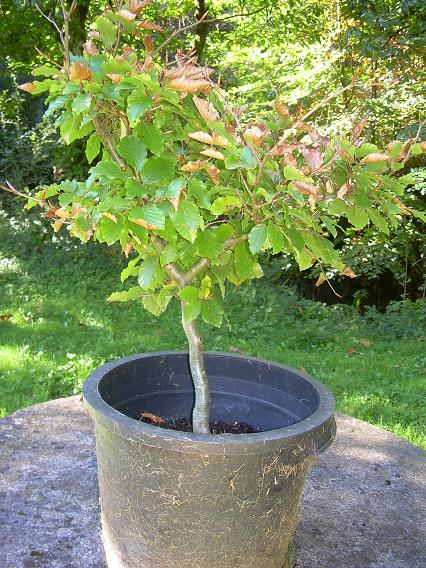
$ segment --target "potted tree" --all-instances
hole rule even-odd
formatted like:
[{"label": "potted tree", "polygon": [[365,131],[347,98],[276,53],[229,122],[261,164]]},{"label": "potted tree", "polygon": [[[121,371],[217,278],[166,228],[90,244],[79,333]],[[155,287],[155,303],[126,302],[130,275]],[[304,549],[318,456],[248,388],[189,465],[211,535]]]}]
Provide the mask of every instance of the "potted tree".
[{"label": "potted tree", "polygon": [[[317,262],[322,272],[318,284],[326,280],[329,267],[354,278],[355,274],[341,260],[331,241],[342,217],[358,230],[370,223],[385,234],[401,215],[422,215],[399,201],[408,177],[394,178],[409,156],[426,150],[423,142],[391,142],[384,151],[360,139],[364,123],[356,124],[349,136],[323,137],[307,119],[339,93],[332,94],[310,110],[293,115],[278,98],[266,119],[247,120],[212,79],[212,69],[198,65],[192,54],[177,53],[172,62],[161,58],[161,46],[155,50],[151,34],[159,26],[143,17],[148,1],[130,0],[125,6],[109,9],[95,19],[81,57],[69,53],[68,31],[70,15],[64,8],[63,65],[50,63],[32,70],[36,80],[19,87],[32,94],[47,93],[48,114],[56,112],[61,135],[66,144],[84,138],[88,162],[92,163],[87,180],[67,180],[45,187],[29,198],[26,207],[41,206],[56,232],[62,230],[86,243],[90,239],[120,248],[128,260],[120,280],[133,282],[125,290],[112,293],[110,302],[137,301],[158,317],[172,300],[180,302],[189,352],[138,354],[104,365],[89,376],[84,386],[84,403],[95,422],[104,543],[109,567],[179,568],[282,568],[293,535],[303,483],[312,460],[332,442],[335,432],[333,397],[321,384],[299,371],[263,361],[227,354],[205,353],[197,325],[199,319],[219,328],[223,317],[223,300],[228,285],[238,286],[263,274],[257,257],[264,251],[292,253],[303,271]],[[130,38],[143,40],[143,57],[125,42]],[[4,189],[23,196],[10,185]]]}]

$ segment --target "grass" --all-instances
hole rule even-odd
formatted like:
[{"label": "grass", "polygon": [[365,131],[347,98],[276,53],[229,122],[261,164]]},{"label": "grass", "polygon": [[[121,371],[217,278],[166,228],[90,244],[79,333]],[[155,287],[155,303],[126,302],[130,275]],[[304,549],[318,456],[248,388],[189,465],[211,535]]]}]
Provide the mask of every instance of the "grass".
[{"label": "grass", "polygon": [[[4,416],[19,408],[54,398],[79,393],[86,375],[102,362],[132,353],[185,348],[185,338],[180,325],[178,305],[172,305],[158,320],[146,312],[137,304],[107,304],[104,299],[119,287],[120,256],[111,256],[105,247],[69,243],[65,238],[52,242],[50,229],[35,218],[13,218],[0,211],[0,415]],[[202,325],[206,349],[242,352],[303,369],[326,384],[336,396],[338,410],[390,430],[417,445],[426,448],[425,417],[425,310],[421,303],[398,302],[391,306],[385,315],[370,310],[362,317],[351,306],[337,305],[330,307],[301,298],[279,284],[272,266],[263,280],[230,292],[226,300],[229,322],[219,330]]]}]

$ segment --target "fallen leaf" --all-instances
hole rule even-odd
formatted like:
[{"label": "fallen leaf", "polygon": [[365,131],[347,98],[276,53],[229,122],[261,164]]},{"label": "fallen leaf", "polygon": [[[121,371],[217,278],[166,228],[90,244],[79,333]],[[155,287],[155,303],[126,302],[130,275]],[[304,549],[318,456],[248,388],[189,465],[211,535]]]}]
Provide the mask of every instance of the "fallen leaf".
[{"label": "fallen leaf", "polygon": [[366,347],[368,347],[370,345],[370,341],[366,338],[360,338],[359,341],[360,344]]},{"label": "fallen leaf", "polygon": [[150,421],[154,424],[158,424],[157,425],[161,424],[165,424],[168,422],[163,418],[161,417],[148,412],[143,412],[141,418],[144,418]]},{"label": "fallen leaf", "polygon": [[355,352],[356,354],[356,349],[351,347],[346,350],[346,353],[349,355],[347,356],[352,356]]}]

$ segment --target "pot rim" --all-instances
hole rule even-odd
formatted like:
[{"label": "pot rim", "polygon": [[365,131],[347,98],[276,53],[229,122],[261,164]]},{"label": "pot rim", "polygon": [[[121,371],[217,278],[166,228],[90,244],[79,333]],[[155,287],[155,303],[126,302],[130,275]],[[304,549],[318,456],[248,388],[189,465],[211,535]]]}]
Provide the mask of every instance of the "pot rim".
[{"label": "pot rim", "polygon": [[113,360],[95,369],[86,379],[83,386],[83,400],[85,407],[96,423],[101,425],[127,439],[148,445],[176,451],[209,454],[245,454],[269,452],[273,446],[280,448],[301,445],[306,446],[305,442],[309,442],[312,447],[310,453],[320,453],[326,449],[334,439],[336,429],[334,420],[335,400],[330,391],[321,383],[307,374],[294,368],[254,357],[220,352],[205,352],[206,357],[216,356],[253,361],[293,373],[310,383],[319,395],[318,408],[310,416],[295,424],[274,430],[245,434],[220,434],[210,435],[164,429],[130,418],[109,405],[99,393],[98,386],[104,376],[115,368],[133,361],[156,356],[160,357],[178,355],[188,355],[188,351],[162,351],[137,354]]}]

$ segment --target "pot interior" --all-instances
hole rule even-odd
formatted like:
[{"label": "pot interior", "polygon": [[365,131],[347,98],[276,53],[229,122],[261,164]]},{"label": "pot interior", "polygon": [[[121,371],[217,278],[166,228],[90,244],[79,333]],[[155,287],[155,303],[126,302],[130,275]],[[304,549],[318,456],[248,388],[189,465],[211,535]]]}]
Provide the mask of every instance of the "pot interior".
[{"label": "pot interior", "polygon": [[[218,420],[228,423],[237,421],[249,423],[257,433],[290,426],[307,418],[318,409],[320,401],[319,393],[311,382],[293,370],[270,364],[254,359],[210,353],[205,354],[205,365],[208,376],[212,398],[211,421]],[[184,353],[151,354],[118,365],[103,376],[99,383],[99,394],[107,404],[130,418],[139,419],[143,411],[164,417],[168,420],[191,416],[194,399],[194,390],[190,374],[188,355]]]}]

